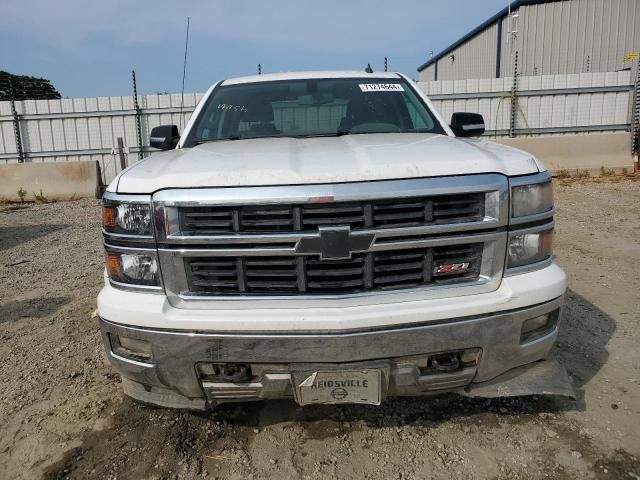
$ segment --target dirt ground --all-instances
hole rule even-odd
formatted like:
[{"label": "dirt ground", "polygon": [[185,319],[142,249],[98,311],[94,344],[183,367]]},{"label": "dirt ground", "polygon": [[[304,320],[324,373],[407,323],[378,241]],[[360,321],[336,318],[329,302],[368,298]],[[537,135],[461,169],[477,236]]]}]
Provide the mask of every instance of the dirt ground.
[{"label": "dirt ground", "polygon": [[640,180],[618,179],[556,184],[557,214],[556,255],[569,276],[569,289],[559,343],[553,353],[569,369],[578,393],[577,402],[550,398],[516,398],[490,401],[466,399],[451,395],[389,401],[382,406],[300,407],[289,401],[225,406],[205,414],[140,407],[123,397],[118,377],[105,361],[96,320],[91,317],[102,281],[103,256],[99,231],[99,201],[93,200],[41,205],[0,205],[0,478],[194,479],[199,478],[240,479],[278,478],[415,479],[640,479],[640,206]]}]

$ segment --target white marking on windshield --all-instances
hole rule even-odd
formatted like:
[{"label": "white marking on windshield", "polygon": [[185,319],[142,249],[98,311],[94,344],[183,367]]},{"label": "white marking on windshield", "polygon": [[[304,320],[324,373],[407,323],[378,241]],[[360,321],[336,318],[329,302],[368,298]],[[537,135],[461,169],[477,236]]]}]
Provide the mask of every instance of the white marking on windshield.
[{"label": "white marking on windshield", "polygon": [[362,92],[401,92],[405,90],[402,85],[395,83],[375,83],[373,84],[358,84]]}]

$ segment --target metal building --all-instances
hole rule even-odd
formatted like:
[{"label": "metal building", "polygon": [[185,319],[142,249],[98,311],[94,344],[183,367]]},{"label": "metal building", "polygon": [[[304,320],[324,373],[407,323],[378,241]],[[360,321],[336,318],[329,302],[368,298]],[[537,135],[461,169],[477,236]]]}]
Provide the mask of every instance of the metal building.
[{"label": "metal building", "polygon": [[517,0],[417,68],[420,81],[505,77],[513,74],[516,51],[518,54],[518,73],[526,76],[591,72],[610,72],[633,68],[633,54],[640,52],[640,0]]}]

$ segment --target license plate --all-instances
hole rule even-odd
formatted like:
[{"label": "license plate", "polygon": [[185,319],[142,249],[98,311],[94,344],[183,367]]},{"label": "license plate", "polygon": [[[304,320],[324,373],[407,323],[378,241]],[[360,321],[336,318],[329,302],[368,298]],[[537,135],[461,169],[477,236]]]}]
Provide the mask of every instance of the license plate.
[{"label": "license plate", "polygon": [[300,405],[315,404],[333,404],[352,403],[380,405],[381,401],[381,371],[377,369],[365,369],[361,370],[342,370],[295,372],[294,377],[298,394],[297,400]]}]

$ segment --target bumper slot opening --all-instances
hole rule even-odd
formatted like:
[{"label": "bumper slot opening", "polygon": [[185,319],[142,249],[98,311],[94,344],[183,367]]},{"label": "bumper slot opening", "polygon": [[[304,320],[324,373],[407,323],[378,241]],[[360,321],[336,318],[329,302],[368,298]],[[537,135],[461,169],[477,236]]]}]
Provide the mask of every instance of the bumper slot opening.
[{"label": "bumper slot opening", "polygon": [[132,337],[119,335],[112,333],[108,333],[109,341],[112,353],[118,356],[126,359],[149,364],[153,363],[152,347],[148,341]]},{"label": "bumper slot opening", "polygon": [[546,314],[531,318],[523,322],[521,331],[520,344],[523,345],[534,341],[544,337],[555,331],[558,324],[559,316],[559,309],[558,309]]},{"label": "bumper slot opening", "polygon": [[448,353],[435,355],[430,358],[433,368],[437,371],[444,371],[448,372],[455,371],[459,370],[462,366],[460,356],[458,352]]},{"label": "bumper slot opening", "polygon": [[245,383],[250,381],[253,377],[250,365],[246,364],[232,363],[201,363],[197,366],[199,375],[201,381],[208,381],[228,383]]},{"label": "bumper slot opening", "polygon": [[479,362],[481,353],[481,348],[472,348],[470,349],[436,353],[428,356],[425,363],[419,366],[421,376],[432,375],[442,373],[446,373],[457,372],[469,368],[476,368]]}]

